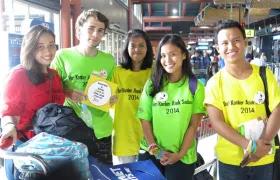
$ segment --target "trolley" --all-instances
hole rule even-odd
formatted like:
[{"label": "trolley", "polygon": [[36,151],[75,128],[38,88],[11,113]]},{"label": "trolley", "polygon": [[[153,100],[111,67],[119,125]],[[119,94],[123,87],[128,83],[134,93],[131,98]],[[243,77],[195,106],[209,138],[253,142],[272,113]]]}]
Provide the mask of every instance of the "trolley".
[{"label": "trolley", "polygon": [[[49,169],[48,165],[45,161],[44,159],[37,155],[29,153],[25,153],[9,152],[1,150],[0,151],[0,158],[10,159],[17,160],[25,160],[32,161],[36,162],[42,167],[43,171],[36,171],[36,172],[28,167],[24,167],[24,166],[19,169],[21,172],[28,173],[37,173],[47,175],[49,171]],[[204,117],[199,125],[197,133],[197,137],[198,143],[202,140],[206,138],[215,134],[216,134],[211,125],[210,120],[208,117]],[[217,170],[216,172],[217,164],[217,160],[215,157],[214,159],[195,169],[195,175],[201,172],[201,171],[213,168],[213,178],[216,179],[217,175]]]},{"label": "trolley", "polygon": [[[216,133],[212,127],[211,124],[209,117],[205,116],[204,116],[201,121],[198,127],[197,136],[197,141],[198,143],[202,140],[206,138],[216,134]],[[217,158],[215,158],[210,161],[206,162],[204,165],[200,166],[199,167],[195,169],[195,171],[194,175],[195,175],[199,173],[204,170],[207,170],[209,167],[209,172],[212,168],[213,170],[213,179],[217,179]]]}]

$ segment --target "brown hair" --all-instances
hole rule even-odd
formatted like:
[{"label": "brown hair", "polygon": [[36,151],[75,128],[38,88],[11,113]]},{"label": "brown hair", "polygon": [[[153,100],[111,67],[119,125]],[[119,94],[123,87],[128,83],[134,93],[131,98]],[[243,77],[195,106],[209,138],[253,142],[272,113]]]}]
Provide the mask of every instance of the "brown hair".
[{"label": "brown hair", "polygon": [[109,21],[108,18],[97,10],[94,9],[84,10],[78,17],[75,25],[76,35],[76,36],[79,40],[79,34],[77,34],[79,28],[82,27],[89,17],[93,17],[99,21],[103,23],[104,23],[105,27],[105,31],[107,29],[109,25]]},{"label": "brown hair", "polygon": [[51,35],[54,39],[55,41],[55,36],[53,32],[49,29],[41,25],[37,25],[32,27],[31,28],[24,37],[23,40],[21,48],[21,63],[22,67],[26,70],[28,76],[31,82],[36,85],[40,84],[46,81],[45,74],[44,74],[42,65],[36,61],[35,57],[37,53],[37,49],[39,38],[40,40],[41,35],[46,33]]}]

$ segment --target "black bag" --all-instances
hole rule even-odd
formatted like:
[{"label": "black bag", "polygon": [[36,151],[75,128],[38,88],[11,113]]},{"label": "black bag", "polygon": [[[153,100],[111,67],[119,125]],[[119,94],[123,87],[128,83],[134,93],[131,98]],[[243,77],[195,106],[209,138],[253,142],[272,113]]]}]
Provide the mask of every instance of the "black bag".
[{"label": "black bag", "polygon": [[[268,94],[268,90],[266,74],[266,67],[260,67],[260,75],[264,85],[265,93],[265,107],[267,115],[268,118],[271,114],[271,113],[268,106],[269,104]],[[273,180],[279,180],[280,178],[280,149],[276,149],[274,161],[273,166]],[[279,140],[278,133],[274,139],[275,143],[275,146],[279,146]]]},{"label": "black bag", "polygon": [[96,142],[97,139],[94,133],[94,130],[88,127],[82,119],[78,117],[74,110],[70,107],[65,106],[53,103],[49,103],[43,107],[38,110],[33,118],[33,125],[35,133],[36,134],[43,132],[54,135],[58,136],[74,141],[80,142],[84,144],[88,147],[89,154],[94,156],[98,150]]},{"label": "black bag", "polygon": [[[212,177],[207,169],[204,170],[194,175],[193,180],[214,180],[214,178]],[[196,168],[201,166],[205,164],[203,157],[198,153],[197,152],[197,157]]]}]

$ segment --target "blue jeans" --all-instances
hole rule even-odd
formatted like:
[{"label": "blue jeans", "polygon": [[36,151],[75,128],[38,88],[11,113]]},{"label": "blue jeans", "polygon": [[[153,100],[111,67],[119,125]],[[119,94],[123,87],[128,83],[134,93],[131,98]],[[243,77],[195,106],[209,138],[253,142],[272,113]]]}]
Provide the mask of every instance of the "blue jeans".
[{"label": "blue jeans", "polygon": [[[8,180],[18,180],[19,178],[20,173],[14,166],[13,160],[11,159],[5,159],[4,162],[5,172]],[[7,149],[8,152],[12,152],[16,150],[19,145],[23,143],[22,141],[18,140],[17,140],[12,150],[12,148]]]},{"label": "blue jeans", "polygon": [[219,161],[219,179],[222,180],[272,180],[273,174],[273,165],[272,163],[270,164],[258,166],[249,166],[242,168],[238,166],[231,165],[223,163]]},{"label": "blue jeans", "polygon": [[191,164],[186,164],[179,160],[179,161],[171,165],[164,166],[160,164],[159,160],[156,159],[155,156],[151,156],[148,152],[145,151],[145,153],[139,153],[138,157],[138,161],[148,160],[152,160],[152,161],[165,177],[168,180],[192,180],[193,178],[194,173],[195,169],[195,163]]}]

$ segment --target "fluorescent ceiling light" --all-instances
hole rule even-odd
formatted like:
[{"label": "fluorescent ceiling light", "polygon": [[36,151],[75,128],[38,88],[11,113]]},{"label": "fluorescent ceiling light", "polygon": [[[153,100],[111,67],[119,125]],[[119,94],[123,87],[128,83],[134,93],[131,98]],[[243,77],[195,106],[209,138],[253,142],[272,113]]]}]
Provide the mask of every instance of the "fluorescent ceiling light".
[{"label": "fluorescent ceiling light", "polygon": [[206,28],[210,28],[207,26],[202,26],[199,28],[205,29]]},{"label": "fluorescent ceiling light", "polygon": [[174,14],[176,14],[178,12],[177,9],[173,9],[172,12]]},{"label": "fluorescent ceiling light", "polygon": [[188,44],[195,44],[197,42],[191,41],[189,41]]}]

